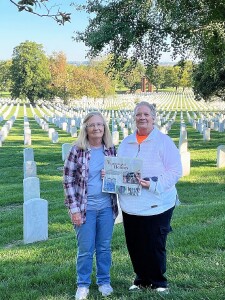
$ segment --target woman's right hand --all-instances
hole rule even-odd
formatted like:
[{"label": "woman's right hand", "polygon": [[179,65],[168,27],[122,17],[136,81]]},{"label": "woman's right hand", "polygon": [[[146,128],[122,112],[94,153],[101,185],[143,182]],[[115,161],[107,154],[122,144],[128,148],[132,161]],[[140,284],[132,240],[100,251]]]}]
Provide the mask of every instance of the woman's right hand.
[{"label": "woman's right hand", "polygon": [[75,213],[70,213],[72,223],[77,226],[79,226],[83,224],[81,214],[82,213],[79,212]]}]

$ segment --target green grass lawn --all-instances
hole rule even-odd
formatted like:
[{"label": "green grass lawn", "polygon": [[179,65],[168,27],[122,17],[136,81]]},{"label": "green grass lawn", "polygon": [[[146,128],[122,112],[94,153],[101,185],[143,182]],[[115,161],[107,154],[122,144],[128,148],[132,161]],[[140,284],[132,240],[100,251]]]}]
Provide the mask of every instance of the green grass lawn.
[{"label": "green grass lawn", "polygon": [[[0,300],[63,300],[74,299],[76,284],[75,259],[77,249],[75,236],[64,203],[62,184],[62,159],[61,148],[63,143],[73,141],[70,135],[56,128],[59,133],[59,143],[54,144],[49,140],[47,132],[43,131],[32,117],[30,109],[27,109],[28,116],[32,133],[32,147],[34,151],[34,158],[37,164],[37,175],[40,179],[41,193],[41,198],[46,199],[49,205],[49,240],[26,245],[23,244],[23,151],[26,146],[23,145],[23,109],[21,105],[18,117],[13,126],[9,135],[0,149],[0,293]],[[201,134],[187,124],[188,136],[188,147],[191,154],[191,176],[183,177],[177,184],[181,205],[176,208],[172,223],[173,231],[168,238],[168,266],[167,275],[171,289],[170,294],[163,296],[157,294],[152,291],[144,291],[136,293],[129,293],[128,288],[132,282],[134,275],[127,252],[122,224],[115,225],[112,247],[113,262],[111,276],[114,293],[109,299],[157,299],[180,300],[184,299],[193,300],[225,300],[225,168],[217,169],[216,164],[216,148],[225,141],[225,134],[212,131],[210,142],[204,142]],[[178,145],[180,120],[178,115],[169,134]],[[95,283],[95,272],[93,272],[93,282],[91,286],[89,300],[101,299]],[[1,122],[0,128],[5,124]]]}]

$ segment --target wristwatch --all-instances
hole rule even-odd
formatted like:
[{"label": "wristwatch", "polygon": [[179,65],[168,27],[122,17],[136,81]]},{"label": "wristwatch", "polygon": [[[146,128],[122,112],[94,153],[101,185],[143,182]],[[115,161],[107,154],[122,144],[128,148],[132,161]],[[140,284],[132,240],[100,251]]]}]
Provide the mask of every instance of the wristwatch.
[{"label": "wristwatch", "polygon": [[151,180],[154,182],[157,182],[158,181],[158,177],[154,176],[152,178],[151,176]]}]

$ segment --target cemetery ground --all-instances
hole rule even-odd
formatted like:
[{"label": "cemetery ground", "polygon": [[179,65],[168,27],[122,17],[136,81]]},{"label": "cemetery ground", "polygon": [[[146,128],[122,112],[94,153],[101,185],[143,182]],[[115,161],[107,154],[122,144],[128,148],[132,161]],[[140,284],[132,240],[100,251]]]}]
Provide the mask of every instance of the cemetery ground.
[{"label": "cemetery ground", "polygon": [[[37,164],[37,175],[40,180],[41,198],[48,200],[48,221],[49,227],[48,240],[31,244],[23,244],[23,150],[28,147],[23,144],[23,107],[21,106],[16,120],[7,138],[0,149],[0,300],[63,300],[74,299],[76,286],[75,259],[77,248],[74,232],[64,204],[64,198],[62,184],[62,168],[63,164],[61,147],[63,143],[71,143],[75,140],[67,132],[57,129],[59,136],[59,143],[53,143],[49,140],[47,132],[44,132],[32,117],[30,108],[26,108],[32,132],[32,147],[34,151],[34,158]],[[201,134],[189,125],[184,113],[184,118],[187,125],[188,137],[188,148],[191,154],[191,174],[180,179],[177,187],[181,204],[175,210],[172,222],[173,231],[168,237],[168,244],[167,248],[168,260],[167,276],[170,283],[170,293],[166,295],[159,295],[152,291],[143,291],[135,293],[129,293],[128,288],[132,283],[134,275],[127,252],[122,224],[115,224],[112,246],[113,265],[111,271],[111,282],[114,289],[113,295],[107,299],[148,299],[157,300],[161,299],[176,300],[225,300],[225,168],[216,168],[216,148],[225,143],[225,133],[212,131],[210,141],[204,141]],[[169,134],[178,146],[180,127],[180,112],[173,124]],[[95,283],[95,273],[94,271],[90,291],[89,300],[101,299]]]}]

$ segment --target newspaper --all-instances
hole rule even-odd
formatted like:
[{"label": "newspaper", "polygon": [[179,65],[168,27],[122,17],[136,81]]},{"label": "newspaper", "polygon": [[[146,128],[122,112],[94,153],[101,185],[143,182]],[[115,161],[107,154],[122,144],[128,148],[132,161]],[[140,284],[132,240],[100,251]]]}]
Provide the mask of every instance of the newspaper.
[{"label": "newspaper", "polygon": [[105,177],[104,175],[102,190],[103,192],[120,194],[127,195],[132,195],[134,196],[141,195],[141,186],[138,179],[141,177],[143,162],[141,159],[135,158],[132,159],[124,157],[113,157],[105,156],[104,166],[105,172]]}]

